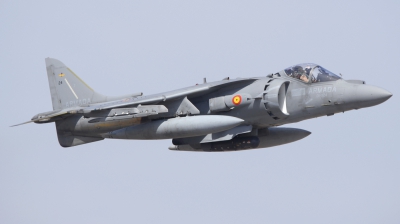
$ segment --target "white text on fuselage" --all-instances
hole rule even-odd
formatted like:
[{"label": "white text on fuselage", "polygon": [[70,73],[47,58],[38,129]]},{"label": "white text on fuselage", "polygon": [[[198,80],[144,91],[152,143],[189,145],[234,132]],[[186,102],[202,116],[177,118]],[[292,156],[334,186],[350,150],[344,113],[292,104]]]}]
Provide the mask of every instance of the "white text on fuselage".
[{"label": "white text on fuselage", "polygon": [[70,107],[77,106],[86,105],[91,103],[91,99],[89,98],[85,99],[82,99],[71,101],[66,102],[66,106],[67,108]]},{"label": "white text on fuselage", "polygon": [[311,95],[316,95],[321,97],[325,97],[328,96],[329,93],[333,93],[338,91],[337,90],[335,86],[319,86],[315,87],[310,87],[308,91],[308,94]]}]

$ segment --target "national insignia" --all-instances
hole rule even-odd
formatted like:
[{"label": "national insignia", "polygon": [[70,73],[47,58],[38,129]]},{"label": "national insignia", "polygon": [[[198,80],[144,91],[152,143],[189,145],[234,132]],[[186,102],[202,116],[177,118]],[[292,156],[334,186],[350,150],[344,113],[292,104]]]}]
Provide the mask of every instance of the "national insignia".
[{"label": "national insignia", "polygon": [[242,101],[242,97],[239,95],[235,95],[232,99],[233,104],[236,105],[240,105],[241,101]]}]

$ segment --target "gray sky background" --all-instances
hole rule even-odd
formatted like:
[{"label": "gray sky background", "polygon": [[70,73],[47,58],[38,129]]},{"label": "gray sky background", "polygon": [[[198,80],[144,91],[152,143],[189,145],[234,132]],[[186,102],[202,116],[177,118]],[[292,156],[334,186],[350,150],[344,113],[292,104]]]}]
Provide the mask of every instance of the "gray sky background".
[{"label": "gray sky background", "polygon": [[[400,1],[394,1],[140,1],[19,1],[1,0],[0,5],[0,95],[1,99],[0,140],[0,223],[59,223],[339,223],[400,223],[399,83],[400,79]],[[345,79],[360,79],[390,91],[395,95],[388,101],[375,107],[305,121],[287,126],[309,130],[313,135],[294,143],[272,148],[225,153],[198,153],[169,151],[170,140],[149,141],[107,140],[66,149],[58,145],[54,124],[36,125],[32,124],[11,128],[7,126],[29,120],[36,113],[52,110],[44,59],[51,56],[62,61],[98,92],[108,95],[121,95],[141,91],[146,95],[201,83],[204,76],[209,81],[219,80],[227,76],[238,77],[264,76],[298,63],[309,62],[317,63],[336,73],[342,73]]]}]

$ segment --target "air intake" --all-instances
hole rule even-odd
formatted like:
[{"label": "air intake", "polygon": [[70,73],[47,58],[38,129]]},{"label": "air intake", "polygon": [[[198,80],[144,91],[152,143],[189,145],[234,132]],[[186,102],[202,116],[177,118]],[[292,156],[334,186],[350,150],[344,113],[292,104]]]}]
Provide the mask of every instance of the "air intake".
[{"label": "air intake", "polygon": [[289,116],[289,113],[287,109],[286,99],[287,91],[290,83],[291,82],[283,80],[275,79],[269,83],[265,88],[265,92],[264,90],[263,95],[264,104],[268,114],[273,118],[276,120],[281,119],[283,119]]}]

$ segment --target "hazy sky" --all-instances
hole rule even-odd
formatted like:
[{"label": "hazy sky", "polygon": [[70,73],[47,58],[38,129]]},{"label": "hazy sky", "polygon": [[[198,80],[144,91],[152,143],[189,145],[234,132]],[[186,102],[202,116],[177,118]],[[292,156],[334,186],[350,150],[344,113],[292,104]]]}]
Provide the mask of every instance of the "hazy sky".
[{"label": "hazy sky", "polygon": [[[399,1],[255,1],[19,1],[1,0],[0,5],[0,93],[1,105],[0,134],[0,223],[58,224],[83,223],[330,223],[375,223],[400,224],[400,152],[399,141],[400,26]],[[142,91],[146,95],[201,83],[204,76],[209,81],[240,77],[263,76],[298,63],[311,62],[319,64],[336,73],[342,73],[345,79],[363,79],[369,84],[384,88],[395,94],[388,101],[378,106],[305,121],[287,126],[300,128],[313,132],[307,138],[294,143],[272,148],[223,153],[174,152],[167,149],[171,144],[170,140],[149,141],[107,140],[66,149],[59,146],[54,124],[29,124],[12,128],[8,126],[28,120],[37,113],[52,110],[44,60],[47,56],[61,60],[98,92],[113,96]]]}]

